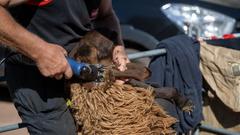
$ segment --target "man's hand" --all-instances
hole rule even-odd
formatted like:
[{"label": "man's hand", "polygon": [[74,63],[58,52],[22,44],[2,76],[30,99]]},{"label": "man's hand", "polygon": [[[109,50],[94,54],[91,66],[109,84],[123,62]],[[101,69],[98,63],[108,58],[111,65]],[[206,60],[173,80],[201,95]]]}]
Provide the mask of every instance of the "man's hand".
[{"label": "man's hand", "polygon": [[[120,71],[125,71],[127,68],[126,64],[130,62],[130,60],[129,60],[125,51],[125,50],[124,46],[119,45],[115,47],[113,51],[113,60],[115,64],[118,68]],[[125,80],[117,80],[116,82],[119,84],[123,84]]]},{"label": "man's hand", "polygon": [[125,71],[127,69],[126,64],[130,62],[127,56],[125,51],[124,46],[121,46],[119,45],[115,47],[113,51],[113,60],[115,64],[116,66],[117,64],[118,69],[121,71]]},{"label": "man's hand", "polygon": [[68,79],[71,78],[73,73],[72,72],[71,68],[66,59],[67,53],[65,49],[60,46],[53,44],[51,44],[44,42],[44,45],[41,45],[44,51],[38,51],[37,56],[36,54],[36,59],[34,59],[36,63],[38,68],[43,76],[48,77],[54,77],[59,80],[60,79],[63,77],[63,74],[67,80]]},{"label": "man's hand", "polygon": [[30,58],[36,62],[37,66],[42,74],[43,75],[47,77],[54,77],[57,79],[61,79],[65,74],[65,78],[69,79],[72,75],[72,71],[65,57],[67,54],[65,50],[61,47],[57,45],[48,43],[26,29],[20,25],[14,20],[6,9],[11,6],[27,2],[27,0],[0,0],[0,42],[1,44],[5,44],[16,49],[18,51]]}]

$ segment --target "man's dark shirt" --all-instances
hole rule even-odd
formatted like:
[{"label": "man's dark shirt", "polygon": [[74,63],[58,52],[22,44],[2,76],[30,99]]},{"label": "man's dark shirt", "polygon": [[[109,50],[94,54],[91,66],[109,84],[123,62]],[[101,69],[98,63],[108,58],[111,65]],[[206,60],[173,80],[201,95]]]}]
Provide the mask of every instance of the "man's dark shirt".
[{"label": "man's dark shirt", "polygon": [[[92,11],[96,11],[100,3],[100,0],[85,0],[89,2],[86,2],[83,0],[53,0],[52,2],[46,5],[42,6],[35,6],[31,4],[25,4],[10,8],[9,10],[10,12],[17,22],[33,33],[37,35],[41,38],[48,42],[60,45],[67,49],[68,51],[72,48],[71,43],[77,42],[86,32],[94,28],[92,21],[91,14]],[[25,57],[19,54],[12,57],[10,61],[20,62],[19,61],[24,63],[28,60],[28,63],[32,63],[30,59],[29,60]]]}]

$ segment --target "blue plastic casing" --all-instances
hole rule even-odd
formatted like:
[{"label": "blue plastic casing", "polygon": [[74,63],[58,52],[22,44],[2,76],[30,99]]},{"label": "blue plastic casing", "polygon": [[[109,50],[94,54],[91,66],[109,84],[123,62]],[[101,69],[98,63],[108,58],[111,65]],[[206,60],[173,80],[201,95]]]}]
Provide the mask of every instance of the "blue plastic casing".
[{"label": "blue plastic casing", "polygon": [[67,60],[70,65],[74,75],[76,76],[80,76],[80,74],[83,68],[84,67],[88,64],[84,63],[80,63],[71,58],[67,58]]}]

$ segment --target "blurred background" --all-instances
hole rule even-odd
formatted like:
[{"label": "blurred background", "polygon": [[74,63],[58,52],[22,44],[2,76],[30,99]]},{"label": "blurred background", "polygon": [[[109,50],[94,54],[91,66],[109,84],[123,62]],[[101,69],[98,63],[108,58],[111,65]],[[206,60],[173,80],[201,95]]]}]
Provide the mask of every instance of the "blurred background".
[{"label": "blurred background", "polygon": [[[210,44],[240,50],[240,1],[238,0],[161,0],[113,0],[113,5],[121,23],[122,33],[123,37],[128,53],[139,52],[155,48],[160,41],[176,35],[185,34],[194,38],[201,38]],[[235,132],[235,134],[240,134],[240,112],[236,112],[227,107],[219,98],[210,96],[206,93],[203,93],[204,105],[203,110],[204,118],[205,120],[201,123],[220,129],[224,129]],[[148,66],[150,58],[142,58],[135,61],[143,63]],[[210,134],[202,130],[199,134]],[[205,81],[203,88],[208,89]],[[224,133],[228,135],[232,133]]]},{"label": "blurred background", "polygon": [[[121,22],[122,33],[125,44],[129,52],[134,52],[146,50],[155,48],[159,41],[175,35],[186,34],[193,37],[197,37],[210,38],[214,36],[217,37],[232,33],[240,33],[240,0],[174,0],[168,1],[170,0],[113,0],[113,4],[115,11],[119,18]],[[145,61],[148,59],[140,59],[140,61]],[[220,42],[215,40],[214,42]]]}]

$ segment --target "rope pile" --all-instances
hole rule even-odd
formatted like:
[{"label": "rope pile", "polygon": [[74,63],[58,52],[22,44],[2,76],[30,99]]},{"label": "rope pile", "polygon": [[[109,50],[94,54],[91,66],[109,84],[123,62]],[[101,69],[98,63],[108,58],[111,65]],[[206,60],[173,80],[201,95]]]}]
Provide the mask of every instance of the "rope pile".
[{"label": "rope pile", "polygon": [[[114,83],[111,77],[111,73],[112,67],[110,66],[105,71],[104,81],[100,83],[91,82],[90,85],[83,84],[75,80],[69,83],[68,87],[72,104],[71,108],[73,116],[79,128],[79,132],[83,135],[148,135],[175,134],[174,130],[170,127],[176,122],[176,119],[168,115],[154,100],[153,90],[150,88],[146,89],[138,87],[134,87],[126,84],[121,85]],[[79,61],[90,63],[102,63],[104,60],[112,63],[111,59],[113,43],[108,39],[99,33],[94,31],[83,37],[79,45],[74,48],[70,55]]]},{"label": "rope pile", "polygon": [[133,134],[146,135],[174,134],[175,133],[170,126],[175,123],[176,119],[173,118],[166,114],[166,112],[157,104],[154,101],[153,91],[149,89],[147,90],[145,89],[124,84],[125,85],[112,84],[107,87],[104,85],[99,85],[89,90],[84,88],[79,83],[75,83],[70,86],[72,96],[71,94],[72,104],[72,110],[74,118],[77,124],[81,127],[80,132],[84,135],[90,135],[94,134],[99,135],[129,135]]}]

